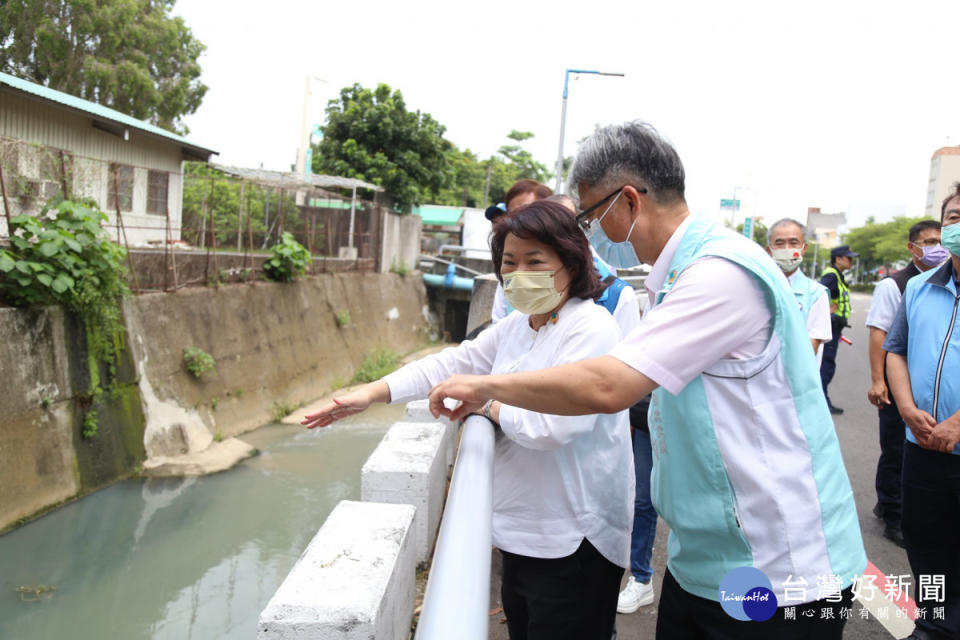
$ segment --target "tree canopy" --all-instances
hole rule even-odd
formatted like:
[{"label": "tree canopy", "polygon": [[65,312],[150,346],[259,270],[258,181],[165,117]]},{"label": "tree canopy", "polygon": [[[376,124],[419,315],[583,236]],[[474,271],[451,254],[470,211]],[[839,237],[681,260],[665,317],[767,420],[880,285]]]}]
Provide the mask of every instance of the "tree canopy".
[{"label": "tree canopy", "polygon": [[909,260],[910,256],[907,247],[909,231],[911,225],[928,218],[924,216],[918,217],[899,216],[890,221],[878,224],[873,217],[868,218],[864,225],[850,230],[844,238],[844,242],[850,245],[851,249],[860,254],[861,267],[867,270],[883,265],[889,266],[898,261]]},{"label": "tree canopy", "polygon": [[383,186],[401,210],[426,202],[437,204],[481,207],[486,193],[488,203],[501,201],[512,184],[523,177],[545,182],[553,175],[521,145],[534,134],[515,130],[506,136],[510,142],[501,146],[496,154],[483,160],[469,149],[461,149],[444,138],[445,128],[428,114],[408,111],[401,93],[382,83],[372,90],[356,84],[341,90],[340,96],[327,106],[327,123],[322,129],[322,140],[313,146],[313,171],[358,178]]},{"label": "tree canopy", "polygon": [[448,153],[454,146],[442,137],[446,129],[427,113],[408,111],[400,91],[391,89],[387,84],[379,84],[374,91],[355,84],[341,90],[339,99],[331,100],[326,110],[327,122],[322,129],[323,137],[319,144],[314,145],[313,170],[317,172],[361,179],[384,187],[401,210],[426,201],[430,195],[447,188],[451,180],[453,169],[447,165]]},{"label": "tree canopy", "polygon": [[208,87],[199,81],[201,70],[197,61],[204,48],[181,19],[170,15],[176,0],[5,0],[0,3],[0,70],[48,87],[95,102],[178,133],[186,133],[181,118],[196,111]]}]

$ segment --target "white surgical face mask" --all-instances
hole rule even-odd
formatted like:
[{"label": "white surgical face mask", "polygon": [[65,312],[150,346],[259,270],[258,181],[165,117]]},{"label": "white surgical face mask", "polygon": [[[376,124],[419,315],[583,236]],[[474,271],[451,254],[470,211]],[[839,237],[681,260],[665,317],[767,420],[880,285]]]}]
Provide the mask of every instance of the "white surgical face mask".
[{"label": "white surgical face mask", "polygon": [[803,246],[798,248],[771,249],[771,256],[784,273],[790,273],[800,266],[803,260]]},{"label": "white surgical face mask", "polygon": [[612,266],[620,268],[629,268],[639,266],[641,263],[631,242],[630,237],[639,217],[634,220],[629,229],[625,240],[621,242],[614,242],[610,240],[601,226],[601,222],[617,201],[622,193],[621,190],[600,217],[590,222],[586,234],[589,241],[601,258]]},{"label": "white surgical face mask", "polygon": [[556,289],[554,275],[558,272],[544,271],[515,271],[501,275],[503,279],[504,295],[511,306],[523,313],[531,315],[546,313],[556,308],[562,300],[565,293]]}]

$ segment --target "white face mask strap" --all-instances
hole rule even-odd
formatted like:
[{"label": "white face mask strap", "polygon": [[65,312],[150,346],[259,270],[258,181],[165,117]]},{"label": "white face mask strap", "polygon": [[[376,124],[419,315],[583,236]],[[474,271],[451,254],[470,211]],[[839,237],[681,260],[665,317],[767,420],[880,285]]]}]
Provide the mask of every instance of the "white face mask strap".
[{"label": "white face mask strap", "polygon": [[621,195],[622,195],[623,191],[621,189],[614,198],[612,202],[607,206],[603,213],[596,221],[597,225],[602,221],[618,200]]}]

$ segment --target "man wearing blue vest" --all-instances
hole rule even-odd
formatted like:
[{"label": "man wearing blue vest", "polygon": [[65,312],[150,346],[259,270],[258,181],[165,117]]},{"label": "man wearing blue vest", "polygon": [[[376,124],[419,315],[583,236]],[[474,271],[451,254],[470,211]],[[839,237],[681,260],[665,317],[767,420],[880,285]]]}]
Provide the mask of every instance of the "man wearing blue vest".
[{"label": "man wearing blue vest", "polygon": [[917,606],[926,613],[916,619],[916,629],[910,637],[919,640],[943,640],[960,638],[960,469],[960,295],[960,184],[956,184],[942,206],[941,244],[950,252],[950,260],[910,279],[883,347],[888,352],[886,365],[889,385],[907,427],[902,466],[901,523],[904,542],[915,580]]},{"label": "man wearing blue vest", "polygon": [[[634,122],[600,128],[582,144],[570,177],[584,207],[579,216],[600,256],[615,267],[653,264],[646,286],[651,306],[636,329],[608,355],[545,370],[491,376],[453,376],[431,390],[431,411],[456,417],[490,399],[540,412],[564,415],[617,412],[654,391],[649,414],[653,462],[651,495],[656,509],[670,527],[667,569],[662,583],[657,625],[657,639],[841,639],[846,616],[841,611],[851,605],[851,584],[867,567],[853,498],[803,318],[778,269],[758,245],[704,217],[691,216],[684,200],[684,169],[674,148],[647,123]],[[463,403],[451,412],[441,403],[449,396]]]}]

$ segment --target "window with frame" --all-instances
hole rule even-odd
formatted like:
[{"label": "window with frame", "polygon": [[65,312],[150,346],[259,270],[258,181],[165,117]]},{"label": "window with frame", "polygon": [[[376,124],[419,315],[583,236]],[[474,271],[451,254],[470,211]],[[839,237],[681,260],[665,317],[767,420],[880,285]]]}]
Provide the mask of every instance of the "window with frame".
[{"label": "window with frame", "polygon": [[150,170],[148,173],[148,194],[146,212],[149,214],[162,215],[166,215],[167,211],[169,176],[168,172]]},{"label": "window with frame", "polygon": [[123,212],[132,212],[132,206],[134,179],[134,170],[132,166],[115,163],[110,163],[109,168],[107,210],[114,213],[117,209],[117,203],[119,199],[119,209]]}]

